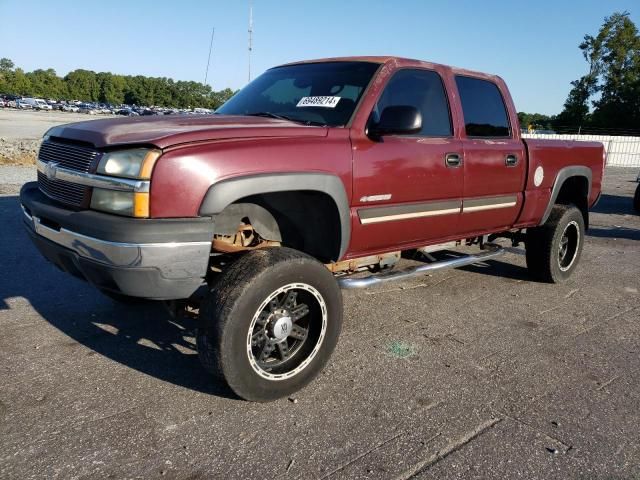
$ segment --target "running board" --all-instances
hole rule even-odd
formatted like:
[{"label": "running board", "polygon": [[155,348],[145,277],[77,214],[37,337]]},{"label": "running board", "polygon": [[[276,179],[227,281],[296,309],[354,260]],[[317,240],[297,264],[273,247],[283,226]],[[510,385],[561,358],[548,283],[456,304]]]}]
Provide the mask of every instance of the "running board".
[{"label": "running board", "polygon": [[337,280],[339,285],[342,289],[354,289],[367,288],[379,284],[387,282],[402,280],[423,275],[435,271],[450,268],[456,268],[484,261],[501,255],[506,252],[501,246],[494,244],[488,243],[484,245],[485,251],[474,255],[467,255],[448,260],[444,260],[402,270],[388,270],[362,278],[340,278]]}]

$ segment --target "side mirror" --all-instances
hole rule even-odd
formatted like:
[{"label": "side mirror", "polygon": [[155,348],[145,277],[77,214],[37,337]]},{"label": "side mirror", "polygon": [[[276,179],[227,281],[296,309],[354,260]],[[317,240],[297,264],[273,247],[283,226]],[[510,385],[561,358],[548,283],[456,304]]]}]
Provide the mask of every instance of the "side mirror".
[{"label": "side mirror", "polygon": [[401,134],[411,134],[419,132],[422,127],[422,117],[420,111],[416,108],[412,106],[402,105],[396,106],[388,106],[383,110],[378,123],[369,126],[368,132],[370,136],[379,137],[386,135]]}]

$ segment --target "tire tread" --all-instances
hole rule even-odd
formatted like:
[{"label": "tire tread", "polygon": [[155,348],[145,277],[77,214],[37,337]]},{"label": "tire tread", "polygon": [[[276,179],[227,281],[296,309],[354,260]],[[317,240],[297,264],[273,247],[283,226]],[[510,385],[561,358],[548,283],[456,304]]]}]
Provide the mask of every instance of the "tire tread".
[{"label": "tire tread", "polygon": [[[238,319],[236,313],[249,294],[251,289],[264,284],[264,276],[270,274],[271,267],[285,268],[293,269],[297,267],[318,268],[316,276],[326,275],[325,281],[335,282],[329,271],[312,257],[302,252],[284,247],[273,247],[246,252],[229,266],[202,301],[200,309],[200,322],[196,339],[199,358],[204,368],[215,377],[226,382],[236,394],[248,400],[265,401],[278,398],[277,391],[251,391],[243,380],[230,372],[237,372],[229,342],[231,333]],[[335,304],[341,312],[333,320],[339,331],[341,323],[342,301],[337,284],[334,284],[339,299]],[[300,388],[309,382],[311,378],[300,380]],[[334,349],[331,345],[329,353]]]},{"label": "tire tread", "polygon": [[[542,225],[528,230],[525,243],[526,249],[526,262],[529,273],[535,279],[542,282],[551,283],[559,283],[565,280],[566,278],[558,274],[555,268],[556,261],[555,254],[555,238],[558,233],[559,227],[567,217],[572,216],[579,218],[582,226],[581,236],[579,250],[577,254],[579,257],[584,240],[584,223],[581,213],[578,208],[573,205],[561,205],[559,204],[554,206],[546,222]],[[578,258],[575,259],[577,264]]]}]

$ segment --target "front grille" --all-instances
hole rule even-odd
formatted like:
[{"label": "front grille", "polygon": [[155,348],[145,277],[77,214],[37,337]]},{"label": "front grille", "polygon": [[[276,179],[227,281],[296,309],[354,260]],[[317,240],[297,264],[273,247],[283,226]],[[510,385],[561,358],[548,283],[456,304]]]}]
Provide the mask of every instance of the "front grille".
[{"label": "front grille", "polygon": [[81,206],[84,202],[85,195],[88,189],[87,187],[61,180],[49,180],[43,173],[38,171],[38,181],[40,190],[51,198],[70,205]]},{"label": "front grille", "polygon": [[[60,167],[75,171],[87,173],[91,170],[93,162],[102,154],[91,148],[82,146],[50,141],[45,141],[41,146],[38,156],[39,160],[45,163],[54,162]],[[74,206],[84,206],[89,196],[90,188],[62,180],[54,179],[50,180],[42,173],[38,171],[38,181],[40,190],[52,199]]]}]

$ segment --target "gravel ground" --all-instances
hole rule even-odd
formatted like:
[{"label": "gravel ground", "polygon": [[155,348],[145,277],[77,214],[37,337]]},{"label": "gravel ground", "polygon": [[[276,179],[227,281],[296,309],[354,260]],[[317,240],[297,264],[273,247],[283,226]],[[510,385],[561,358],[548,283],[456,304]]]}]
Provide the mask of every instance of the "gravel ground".
[{"label": "gravel ground", "polygon": [[20,187],[27,182],[37,180],[37,175],[35,166],[9,166],[5,165],[0,167],[0,194],[15,194],[19,193]]},{"label": "gravel ground", "polygon": [[199,365],[195,351],[193,321],[173,321],[159,306],[122,307],[46,263],[30,244],[23,229],[16,195],[0,196],[1,240],[0,262],[5,272],[0,278],[0,478],[257,478],[494,479],[640,478],[640,409],[640,217],[630,209],[636,170],[607,169],[603,199],[596,207],[579,269],[569,282],[560,286],[535,283],[527,276],[522,248],[512,249],[498,260],[363,291],[344,291],[345,321],[342,337],[330,365],[316,381],[292,398],[257,405],[236,399],[225,387],[209,378]]},{"label": "gravel ground", "polygon": [[0,165],[28,165],[35,164],[36,153],[43,135],[50,128],[56,125],[94,119],[98,117],[85,114],[67,112],[29,111],[4,108],[0,110]]}]

